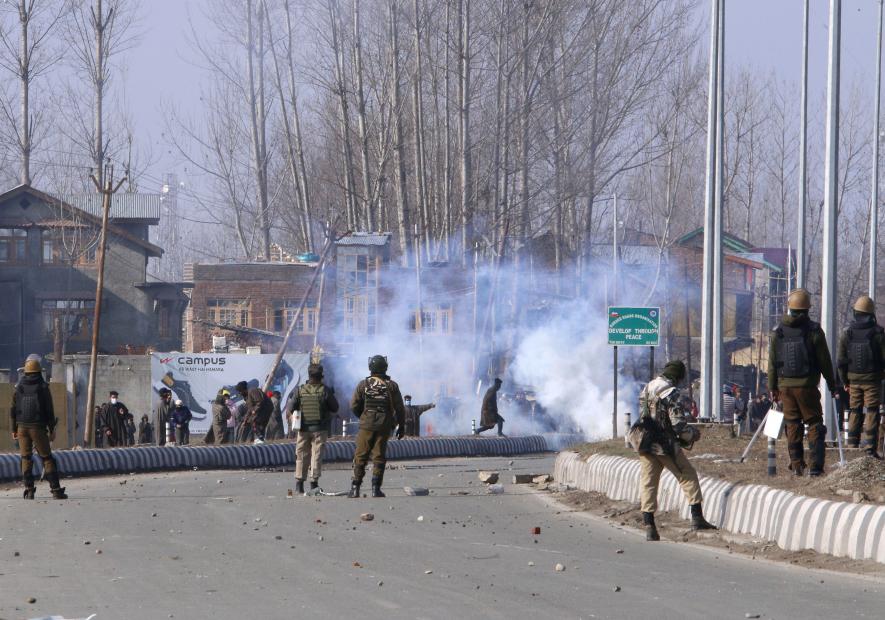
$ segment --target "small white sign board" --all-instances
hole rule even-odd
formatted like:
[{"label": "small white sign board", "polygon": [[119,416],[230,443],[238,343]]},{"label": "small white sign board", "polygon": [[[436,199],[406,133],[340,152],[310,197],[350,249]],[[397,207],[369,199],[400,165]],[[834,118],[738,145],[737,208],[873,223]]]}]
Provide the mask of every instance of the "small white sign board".
[{"label": "small white sign board", "polygon": [[783,428],[784,418],[783,412],[774,409],[770,409],[767,415],[767,417],[763,432],[768,438],[778,439]]}]

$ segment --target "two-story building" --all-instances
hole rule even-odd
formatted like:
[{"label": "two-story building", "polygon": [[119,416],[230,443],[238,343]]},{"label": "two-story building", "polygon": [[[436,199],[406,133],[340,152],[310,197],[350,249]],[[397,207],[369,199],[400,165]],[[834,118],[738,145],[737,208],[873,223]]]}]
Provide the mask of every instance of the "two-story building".
[{"label": "two-story building", "polygon": [[[28,354],[71,353],[89,351],[94,310],[97,272],[97,254],[101,225],[100,211],[96,213],[96,198],[57,198],[24,184],[0,195],[0,361],[0,366],[16,369]],[[179,285],[152,280],[147,273],[148,258],[162,256],[162,249],[148,240],[149,227],[159,220],[159,204],[154,215],[147,198],[138,199],[122,194],[113,201],[108,231],[99,351],[104,353],[133,352],[148,348],[175,349],[181,345],[181,317],[187,300]]]}]

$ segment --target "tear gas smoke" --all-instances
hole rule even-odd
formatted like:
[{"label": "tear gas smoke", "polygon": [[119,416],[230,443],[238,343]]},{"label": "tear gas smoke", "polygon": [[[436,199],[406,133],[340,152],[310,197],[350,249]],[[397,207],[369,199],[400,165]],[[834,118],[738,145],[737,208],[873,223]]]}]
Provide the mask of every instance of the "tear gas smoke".
[{"label": "tear gas smoke", "polygon": [[[368,375],[367,360],[374,353],[388,356],[389,374],[399,385],[403,394],[412,394],[414,405],[435,402],[438,406],[422,416],[422,434],[461,435],[470,433],[472,419],[479,425],[481,401],[495,374],[488,372],[488,351],[504,351],[511,364],[501,377],[504,383],[499,393],[499,411],[505,419],[504,433],[518,435],[548,431],[579,432],[589,437],[603,437],[611,433],[612,389],[610,349],[607,345],[604,300],[564,301],[553,309],[546,309],[537,327],[513,330],[510,318],[514,274],[502,269],[496,286],[492,270],[479,267],[476,330],[488,324],[487,334],[479,339],[479,351],[475,350],[473,275],[452,265],[422,270],[422,307],[425,313],[437,313],[431,318],[437,331],[418,336],[412,329],[418,304],[415,270],[391,266],[382,276],[384,302],[379,304],[375,335],[355,338],[347,356],[329,357],[324,361],[339,392],[343,413],[349,411],[349,399],[357,382]],[[626,406],[636,387],[622,377],[618,412],[636,409]],[[497,296],[496,312],[491,320],[484,320],[491,297]],[[513,400],[513,393],[526,390],[529,401]],[[537,272],[532,276],[535,281],[543,280]],[[346,333],[340,324],[336,333]]]}]

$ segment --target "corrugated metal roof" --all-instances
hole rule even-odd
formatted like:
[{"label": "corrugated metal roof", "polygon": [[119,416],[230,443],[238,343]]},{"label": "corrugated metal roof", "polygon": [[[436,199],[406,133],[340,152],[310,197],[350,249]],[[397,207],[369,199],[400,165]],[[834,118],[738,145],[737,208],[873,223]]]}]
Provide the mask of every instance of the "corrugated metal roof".
[{"label": "corrugated metal roof", "polygon": [[388,232],[381,233],[355,232],[336,241],[338,245],[371,245],[382,246],[388,244],[392,234]]},{"label": "corrugated metal roof", "polygon": [[[161,202],[162,196],[158,194],[130,193],[117,193],[112,196],[111,207],[109,217],[115,220],[159,220],[161,211]],[[97,193],[91,194],[79,194],[58,196],[61,200],[96,217],[102,217],[102,195]]]}]

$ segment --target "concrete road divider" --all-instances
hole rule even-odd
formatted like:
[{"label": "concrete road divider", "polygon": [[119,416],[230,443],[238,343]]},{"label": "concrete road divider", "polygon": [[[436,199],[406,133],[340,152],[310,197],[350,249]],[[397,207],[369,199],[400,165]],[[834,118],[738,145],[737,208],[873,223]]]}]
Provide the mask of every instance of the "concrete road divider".
[{"label": "concrete road divider", "polygon": [[[790,551],[810,550],[853,559],[871,559],[885,564],[885,506],[832,501],[804,496],[762,485],[741,485],[700,475],[700,482],[704,498],[705,517],[724,530],[775,542],[781,548]],[[585,458],[574,452],[565,451],[559,454],[555,462],[554,477],[557,482],[581,490],[602,493],[611,499],[639,503],[639,460],[614,456],[595,455]],[[667,470],[662,475],[659,493],[659,511],[678,511],[683,518],[689,518],[689,508],[674,477]]]},{"label": "concrete road divider", "polygon": [[[143,446],[124,448],[73,450],[61,450],[53,452],[64,477],[167,470],[204,469],[240,469],[293,466],[295,461],[294,442],[277,443],[223,445],[219,446],[199,445],[176,447]],[[413,438],[389,442],[387,455],[389,460],[446,457],[489,456],[507,456],[552,451],[564,444],[573,444],[581,438],[571,435],[552,434],[520,437],[439,437]],[[327,442],[323,459],[328,462],[352,461],[355,445],[352,440]],[[0,454],[0,481],[12,481],[20,478],[20,462],[18,454]],[[35,454],[35,475],[42,474],[42,460]]]}]

